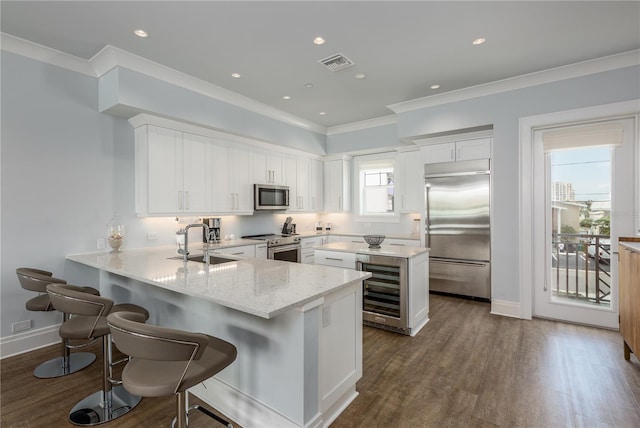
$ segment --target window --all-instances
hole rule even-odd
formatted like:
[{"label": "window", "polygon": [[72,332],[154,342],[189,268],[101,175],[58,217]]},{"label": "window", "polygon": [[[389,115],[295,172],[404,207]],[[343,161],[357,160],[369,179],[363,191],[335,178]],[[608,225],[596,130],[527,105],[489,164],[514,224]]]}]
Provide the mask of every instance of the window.
[{"label": "window", "polygon": [[394,176],[395,154],[387,154],[362,156],[356,158],[356,164],[357,182],[359,193],[358,206],[358,212],[359,216],[375,217],[382,218],[397,217],[394,201],[394,185],[395,181]]}]

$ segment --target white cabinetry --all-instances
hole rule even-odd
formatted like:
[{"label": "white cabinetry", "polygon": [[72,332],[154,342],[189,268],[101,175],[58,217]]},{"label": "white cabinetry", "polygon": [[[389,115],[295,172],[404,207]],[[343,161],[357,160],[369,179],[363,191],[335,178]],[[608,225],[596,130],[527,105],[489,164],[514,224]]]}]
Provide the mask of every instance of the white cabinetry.
[{"label": "white cabinetry", "polygon": [[246,245],[233,247],[229,247],[217,249],[212,253],[225,254],[244,257],[256,257],[256,245],[252,244],[253,245]]},{"label": "white cabinetry", "polygon": [[338,159],[336,160],[327,160],[324,164],[324,211],[332,212],[350,211],[351,168],[351,164],[350,160],[344,159]]},{"label": "white cabinetry", "polygon": [[423,154],[423,160],[425,164],[458,161],[480,159],[489,159],[491,156],[491,138],[480,138],[476,139],[460,140],[459,141],[436,144],[427,145],[422,148]]},{"label": "white cabinetry", "polygon": [[285,164],[285,173],[286,183],[290,191],[290,205],[288,211],[311,211],[309,191],[310,177],[310,159],[301,157],[286,156],[284,160]]},{"label": "white cabinetry", "polygon": [[210,171],[212,206],[212,211],[218,214],[230,213],[234,214],[253,213],[253,197],[252,175],[248,173],[251,169],[251,159],[249,147],[236,143],[218,140],[213,140],[210,156]]},{"label": "white cabinetry", "polygon": [[315,250],[314,260],[316,265],[322,265],[338,267],[344,268],[355,269],[356,267],[356,257],[355,253],[344,252],[324,250]]},{"label": "white cabinetry", "polygon": [[211,140],[206,137],[151,125],[144,125],[135,130],[136,196],[136,210],[137,214],[156,215],[179,214],[204,214],[211,210],[208,181],[208,156]]},{"label": "white cabinetry", "polygon": [[394,173],[396,177],[397,188],[395,190],[396,200],[400,213],[413,213],[422,211],[424,208],[424,183],[423,166],[419,152],[414,150],[407,152],[399,152],[397,159],[397,164]]},{"label": "white cabinetry", "polygon": [[255,247],[255,257],[259,259],[267,259],[268,257],[267,243],[263,243],[261,244],[256,244]]},{"label": "white cabinetry", "polygon": [[285,184],[284,175],[284,154],[258,149],[254,149],[253,152],[253,171],[255,182],[261,184],[276,184],[283,185]]},{"label": "white cabinetry", "polygon": [[324,197],[323,193],[324,185],[324,165],[323,161],[316,159],[311,159],[310,162],[309,196],[310,202],[310,210],[314,212],[322,210],[324,206]]},{"label": "white cabinetry", "polygon": [[317,247],[326,244],[326,236],[318,236],[316,237],[303,237],[301,240],[301,262],[307,264],[314,264],[315,247]]}]

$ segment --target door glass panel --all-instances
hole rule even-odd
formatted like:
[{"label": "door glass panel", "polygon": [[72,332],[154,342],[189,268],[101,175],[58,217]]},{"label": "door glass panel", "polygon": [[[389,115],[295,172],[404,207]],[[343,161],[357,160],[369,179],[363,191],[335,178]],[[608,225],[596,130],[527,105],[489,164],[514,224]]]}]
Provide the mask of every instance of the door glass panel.
[{"label": "door glass panel", "polygon": [[611,224],[611,171],[612,149],[608,147],[599,148],[581,148],[549,152],[549,168],[550,188],[548,206],[551,235],[549,252],[551,260],[550,284],[552,301],[607,307],[611,307],[611,274],[610,270],[611,250],[610,236]]}]

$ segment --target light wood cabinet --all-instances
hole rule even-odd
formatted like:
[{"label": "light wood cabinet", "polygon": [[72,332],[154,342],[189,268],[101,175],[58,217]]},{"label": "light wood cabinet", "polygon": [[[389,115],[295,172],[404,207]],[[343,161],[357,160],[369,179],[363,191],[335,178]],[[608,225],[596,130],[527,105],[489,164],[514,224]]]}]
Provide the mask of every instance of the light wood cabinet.
[{"label": "light wood cabinet", "polygon": [[[634,250],[623,244],[619,245],[619,300],[620,322],[620,333],[624,341],[624,358],[629,361],[630,353],[634,353],[638,358],[640,351],[640,243],[635,241]],[[624,237],[619,240],[623,241]]]}]

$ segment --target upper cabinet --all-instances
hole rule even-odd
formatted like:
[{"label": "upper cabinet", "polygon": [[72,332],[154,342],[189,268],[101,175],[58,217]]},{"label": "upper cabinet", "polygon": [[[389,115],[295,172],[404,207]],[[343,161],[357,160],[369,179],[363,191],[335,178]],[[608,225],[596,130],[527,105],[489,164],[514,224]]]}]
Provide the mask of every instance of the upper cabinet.
[{"label": "upper cabinet", "polygon": [[351,160],[343,159],[338,159],[334,160],[325,160],[324,165],[324,211],[331,212],[339,212],[350,211],[351,207],[350,203],[351,175]]},{"label": "upper cabinet", "polygon": [[135,128],[135,142],[136,214],[143,216],[253,214],[254,210],[253,183],[286,185],[290,186],[290,211],[315,212],[323,209],[323,162],[310,156],[292,154],[293,150],[286,153],[269,150],[267,144],[171,120],[142,114],[129,120]]},{"label": "upper cabinet", "polygon": [[425,164],[468,160],[481,159],[487,159],[491,158],[491,142],[492,138],[485,138],[469,139],[443,143],[426,145],[422,147],[422,156]]},{"label": "upper cabinet", "polygon": [[212,194],[212,212],[219,214],[253,214],[253,187],[251,171],[251,155],[249,147],[237,143],[220,140],[213,140],[210,158],[211,171],[210,175]]},{"label": "upper cabinet", "polygon": [[423,201],[424,197],[424,187],[423,168],[419,151],[414,150],[412,151],[402,152],[398,153],[395,170],[394,173],[396,177],[395,202],[398,206],[401,213],[414,213],[422,211],[424,205]]},{"label": "upper cabinet", "polygon": [[135,155],[136,159],[136,211],[140,214],[179,214],[188,213],[195,214],[207,212],[210,202],[207,174],[208,168],[208,154],[210,139],[196,135],[146,124],[136,129]]},{"label": "upper cabinet", "polygon": [[284,175],[284,155],[281,153],[258,149],[253,149],[253,171],[255,182],[259,184],[274,184],[283,185],[285,184]]}]

